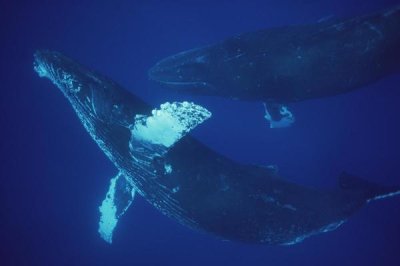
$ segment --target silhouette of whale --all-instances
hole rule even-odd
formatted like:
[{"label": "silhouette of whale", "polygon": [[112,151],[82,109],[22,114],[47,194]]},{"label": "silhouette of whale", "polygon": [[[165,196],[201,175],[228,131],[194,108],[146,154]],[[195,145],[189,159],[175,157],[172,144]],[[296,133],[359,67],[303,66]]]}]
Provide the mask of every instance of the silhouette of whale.
[{"label": "silhouette of whale", "polygon": [[69,101],[85,128],[104,153],[113,162],[119,173],[112,179],[106,196],[100,207],[99,231],[102,238],[111,243],[113,231],[119,219],[128,208],[137,192],[161,212],[194,229],[206,231],[225,239],[254,243],[281,244],[295,244],[312,235],[333,230],[343,223],[347,218],[371,200],[400,194],[400,187],[383,187],[343,173],[339,179],[339,188],[327,190],[318,190],[288,182],[278,176],[276,168],[241,164],[233,161],[215,152],[186,134],[212,115],[205,108],[188,102],[162,104],[159,109],[152,110],[147,104],[109,79],[77,63],[57,52],[39,51],[34,54],[34,69],[40,76],[50,79],[61,91]]},{"label": "silhouette of whale", "polygon": [[284,104],[309,99],[331,96],[351,91],[376,81],[400,69],[400,5],[395,8],[374,14],[347,19],[326,21],[310,25],[298,25],[267,29],[238,35],[216,44],[179,53],[163,59],[149,70],[149,78],[181,92],[205,95],[228,97],[235,99],[254,101],[262,101],[266,103],[266,119],[271,122],[271,127],[284,127],[294,122],[294,117]]}]

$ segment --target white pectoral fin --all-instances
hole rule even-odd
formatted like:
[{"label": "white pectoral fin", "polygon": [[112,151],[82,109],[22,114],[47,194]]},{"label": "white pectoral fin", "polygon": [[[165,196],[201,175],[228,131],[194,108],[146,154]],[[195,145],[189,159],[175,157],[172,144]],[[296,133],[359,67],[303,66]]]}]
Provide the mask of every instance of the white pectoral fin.
[{"label": "white pectoral fin", "polygon": [[294,116],[285,105],[277,104],[264,103],[265,114],[264,118],[269,122],[270,126],[270,128],[280,128],[289,127],[295,122],[295,118]]},{"label": "white pectoral fin", "polygon": [[137,115],[135,118],[135,122],[132,129],[132,137],[131,142],[138,141],[156,145],[160,145],[166,148],[170,147],[189,132],[207,119],[211,117],[211,113],[205,108],[190,102],[176,102],[170,103],[168,102],[161,105],[159,109],[153,109],[151,116],[141,115]]},{"label": "white pectoral fin", "polygon": [[98,231],[103,239],[108,243],[112,243],[112,238],[113,232],[117,224],[119,219],[125,212],[131,204],[133,200],[135,193],[135,189],[126,179],[120,172],[115,177],[110,180],[110,185],[108,191],[104,200],[99,208],[100,214],[99,228]]}]

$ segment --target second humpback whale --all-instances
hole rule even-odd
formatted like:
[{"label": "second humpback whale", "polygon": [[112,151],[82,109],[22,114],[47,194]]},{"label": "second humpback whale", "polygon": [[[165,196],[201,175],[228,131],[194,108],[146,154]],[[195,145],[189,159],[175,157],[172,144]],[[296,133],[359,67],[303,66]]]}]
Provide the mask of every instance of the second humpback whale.
[{"label": "second humpback whale", "polygon": [[238,35],[216,44],[179,53],[163,59],[149,70],[150,78],[179,91],[204,95],[220,96],[252,101],[265,101],[266,117],[271,123],[271,127],[287,126],[294,121],[294,117],[284,104],[303,100],[330,96],[350,91],[374,82],[400,69],[400,5],[396,8],[375,14],[347,19],[327,21],[310,25],[301,25],[273,28]]},{"label": "second humpback whale", "polygon": [[70,103],[87,131],[105,154],[117,168],[118,174],[111,179],[109,189],[100,208],[99,232],[106,241],[112,242],[112,233],[119,219],[128,208],[137,192],[161,212],[192,228],[209,232],[222,238],[252,243],[285,244],[295,244],[309,236],[335,229],[369,201],[400,194],[400,187],[383,187],[346,174],[340,175],[338,188],[327,190],[314,189],[288,182],[279,177],[275,168],[240,164],[220,155],[186,134],[211,116],[211,113],[202,107],[189,102],[162,104],[160,108],[152,110],[149,106],[111,80],[79,64],[57,52],[39,51],[34,54],[34,69],[40,76],[50,79],[61,91]]}]

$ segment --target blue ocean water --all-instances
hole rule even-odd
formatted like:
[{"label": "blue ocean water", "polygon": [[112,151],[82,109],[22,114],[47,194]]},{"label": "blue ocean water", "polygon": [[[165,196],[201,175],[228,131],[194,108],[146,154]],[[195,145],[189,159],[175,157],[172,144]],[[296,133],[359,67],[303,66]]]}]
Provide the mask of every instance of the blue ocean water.
[{"label": "blue ocean water", "polygon": [[191,230],[164,216],[139,197],[121,220],[115,232],[113,245],[108,245],[97,235],[98,208],[106,193],[110,178],[116,174],[116,170],[90,138],[61,94],[51,83],[38,78],[32,67],[34,51],[38,49],[57,50],[110,77],[154,106],[173,100],[192,100],[213,111],[213,117],[193,132],[194,136],[220,153],[241,162],[266,165],[277,164],[282,175],[290,181],[317,187],[334,187],[341,171],[345,170],[368,180],[385,184],[399,184],[400,134],[398,102],[400,75],[396,74],[354,92],[334,97],[297,103],[291,106],[297,120],[291,129],[270,130],[263,117],[262,103],[233,101],[219,98],[187,96],[175,94],[148,80],[147,70],[160,59],[180,51],[213,43],[239,33],[288,24],[314,23],[322,18],[354,16],[391,7],[400,1],[323,0],[239,1],[82,1],[2,2],[0,13],[1,96],[0,101],[1,140],[0,145],[0,265],[367,265],[400,265],[400,222],[399,197],[369,204],[336,231],[312,237],[297,245],[289,246],[265,246],[223,241],[211,235]]}]

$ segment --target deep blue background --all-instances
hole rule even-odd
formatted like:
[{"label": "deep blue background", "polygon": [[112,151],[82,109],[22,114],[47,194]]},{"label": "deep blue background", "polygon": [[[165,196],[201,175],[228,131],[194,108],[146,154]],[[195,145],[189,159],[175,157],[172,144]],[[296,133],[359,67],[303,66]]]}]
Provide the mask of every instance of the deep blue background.
[{"label": "deep blue background", "polygon": [[116,170],[86,133],[67,102],[50,82],[38,78],[32,67],[32,55],[36,49],[46,48],[60,51],[109,76],[154,105],[170,100],[189,99],[206,106],[214,113],[213,118],[194,131],[194,135],[217,151],[241,162],[278,165],[282,176],[295,182],[321,187],[334,186],[340,171],[345,170],[372,181],[390,184],[400,184],[399,171],[400,156],[399,95],[400,74],[395,75],[355,92],[330,98],[299,103],[292,106],[298,120],[291,129],[270,130],[263,118],[263,106],[259,103],[236,102],[223,99],[202,97],[186,97],[169,93],[147,79],[147,70],[158,60],[175,52],[215,42],[234,34],[287,24],[312,23],[331,15],[339,17],[366,13],[389,7],[399,1],[328,0],[178,1],[58,1],[16,2],[2,0],[0,6],[0,194],[0,265],[300,265],[400,265],[400,198],[395,198],[371,204],[355,215],[337,231],[313,237],[298,245],[287,247],[261,246],[222,241],[212,236],[190,230],[165,217],[141,198],[137,198],[118,226],[111,246],[102,241],[97,234],[98,207],[105,195],[110,178],[116,174]]}]

